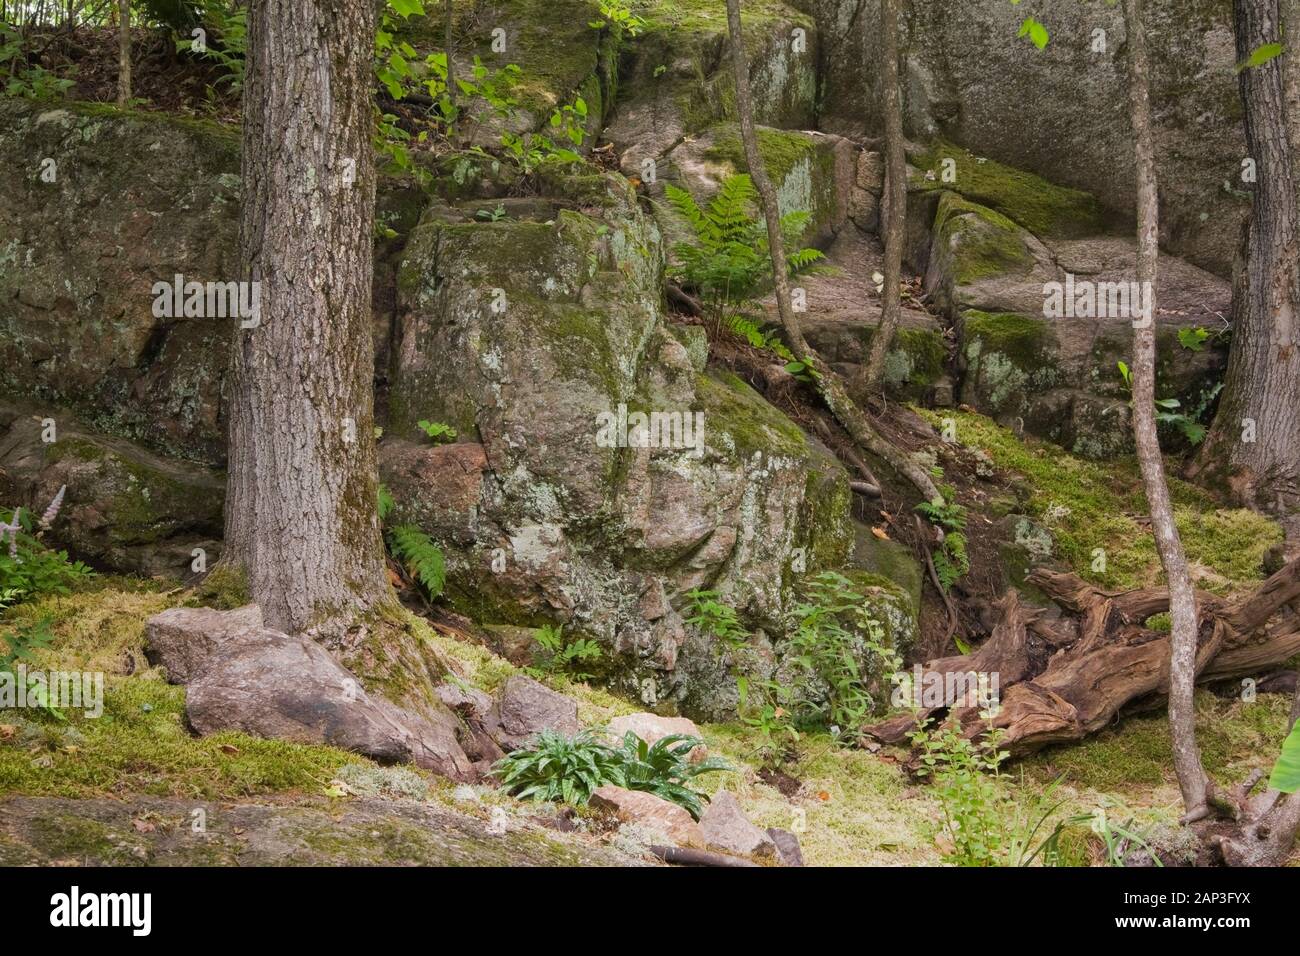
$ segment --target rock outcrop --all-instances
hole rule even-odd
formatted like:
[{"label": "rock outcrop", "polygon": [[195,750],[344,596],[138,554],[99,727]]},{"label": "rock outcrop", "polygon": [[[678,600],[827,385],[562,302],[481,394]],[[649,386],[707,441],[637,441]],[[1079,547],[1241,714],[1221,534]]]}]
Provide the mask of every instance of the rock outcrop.
[{"label": "rock outcrop", "polygon": [[[903,23],[905,125],[909,136],[919,140],[947,139],[984,156],[1094,194],[1106,208],[1132,218],[1135,200],[1132,135],[1129,121],[1123,14],[1117,4],[1059,4],[1035,13],[1050,30],[1050,44],[1041,52],[1016,34],[1025,9],[998,0],[929,0],[913,5]],[[1152,47],[1152,98],[1161,105],[1155,128],[1157,171],[1161,185],[1161,245],[1202,267],[1228,277],[1249,202],[1249,188],[1240,178],[1246,153],[1237,80],[1230,4],[1188,4],[1179,0],[1154,0],[1145,6],[1148,35],[1161,37]],[[812,5],[821,35],[843,38],[823,46],[822,129],[848,134],[880,129],[878,81],[879,0],[817,0]]]}]

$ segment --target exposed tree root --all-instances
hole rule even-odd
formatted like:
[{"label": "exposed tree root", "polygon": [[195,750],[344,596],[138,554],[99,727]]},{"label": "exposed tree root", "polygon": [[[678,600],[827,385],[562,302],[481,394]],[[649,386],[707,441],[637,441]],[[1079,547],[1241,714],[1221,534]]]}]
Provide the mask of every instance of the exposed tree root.
[{"label": "exposed tree root", "polygon": [[[990,723],[1004,732],[1000,746],[1018,756],[1050,744],[1080,740],[1109,724],[1119,713],[1159,705],[1169,690],[1169,635],[1145,627],[1145,620],[1168,610],[1168,593],[1163,587],[1109,593],[1086,583],[1076,575],[1039,569],[1027,579],[1051,598],[1064,614],[1023,606],[1016,591],[1009,591],[998,604],[1002,616],[989,639],[973,653],[929,661],[924,670],[944,675],[998,674],[1001,703]],[[1197,657],[1197,679],[1203,683],[1257,674],[1300,653],[1300,617],[1286,605],[1300,596],[1300,563],[1298,559],[1280,570],[1244,599],[1232,603],[1202,591],[1196,595],[1201,621]],[[950,708],[969,738],[981,736],[990,725],[972,699],[952,708],[926,707],[919,712],[922,719]],[[866,728],[869,735],[887,743],[901,743],[917,723],[910,714]]]}]

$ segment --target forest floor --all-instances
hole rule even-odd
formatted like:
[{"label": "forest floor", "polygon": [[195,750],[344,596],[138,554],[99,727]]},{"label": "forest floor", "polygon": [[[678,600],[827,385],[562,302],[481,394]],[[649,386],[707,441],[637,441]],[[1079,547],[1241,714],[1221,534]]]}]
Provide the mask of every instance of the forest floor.
[{"label": "forest floor", "polygon": [[[23,604],[9,612],[16,623],[50,617],[55,640],[38,656],[38,666],[105,672],[107,688],[103,718],[23,716],[0,726],[0,862],[308,862],[437,863],[458,852],[469,862],[627,863],[636,852],[600,814],[518,802],[489,787],[456,785],[414,769],[383,767],[344,751],[224,733],[196,739],[185,727],[183,688],[169,684],[144,658],[144,622],[163,609],[196,600],[174,582],[103,575],[73,593]],[[943,855],[941,807],[925,782],[908,777],[903,750],[846,749],[826,735],[805,736],[794,759],[773,774],[760,763],[761,737],[743,723],[701,725],[709,749],[730,761],[736,771],[702,778],[704,790],[730,789],[755,824],[795,830],[809,865],[936,865]],[[1138,477],[1129,463],[1091,464],[1022,440],[975,414],[959,413],[963,439],[998,464],[998,478],[984,482],[988,499],[1020,493],[1051,530],[1065,560],[1095,578],[1086,559],[1096,541],[1123,541],[1105,583],[1127,588],[1144,582],[1154,564],[1150,532],[1140,519]],[[1154,713],[1128,717],[1083,743],[1050,749],[1004,768],[1009,792],[1024,807],[1059,777],[1053,820],[1104,810],[1113,822],[1174,823],[1180,813],[1165,715]],[[1281,534],[1275,526],[1246,512],[1223,510],[1190,486],[1174,485],[1188,550],[1206,586],[1227,592],[1256,581],[1263,553]],[[1290,696],[1263,692],[1249,701],[1239,687],[1205,689],[1198,693],[1198,726],[1207,769],[1223,782],[1240,780],[1283,737]],[[450,638],[422,622],[418,625],[464,681],[490,692],[518,669],[483,647]],[[556,677],[547,682],[578,701],[581,721],[595,725],[637,708],[599,689]],[[1084,826],[1075,825],[1062,841],[1062,862],[1085,866],[1103,859],[1100,841]],[[194,809],[207,812],[212,836],[199,842],[185,837]]]}]

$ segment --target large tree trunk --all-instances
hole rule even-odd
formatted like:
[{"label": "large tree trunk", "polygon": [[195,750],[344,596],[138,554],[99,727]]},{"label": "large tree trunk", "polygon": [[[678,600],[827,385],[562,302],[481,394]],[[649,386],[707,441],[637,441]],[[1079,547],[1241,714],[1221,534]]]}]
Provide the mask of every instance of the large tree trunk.
[{"label": "large tree trunk", "polygon": [[[1300,509],[1300,269],[1300,77],[1299,53],[1289,52],[1261,66],[1243,70],[1238,78],[1244,107],[1248,154],[1256,162],[1257,180],[1245,244],[1245,260],[1234,283],[1234,326],[1227,375],[1218,413],[1193,470],[1204,478],[1225,482],[1239,499],[1250,506],[1288,514]],[[1300,24],[1297,0],[1284,0],[1291,27],[1283,38],[1278,31],[1280,0],[1235,0],[1236,50],[1239,61],[1263,44],[1283,40],[1293,46]]]},{"label": "large tree trunk", "polygon": [[376,510],[377,472],[373,418],[373,351],[370,310],[375,182],[371,143],[373,115],[370,95],[375,9],[370,0],[257,0],[250,9],[243,119],[241,244],[246,278],[260,281],[260,325],[236,332],[232,380],[226,563],[244,567],[251,599],[261,607],[267,627],[294,633],[335,634],[389,598]]},{"label": "large tree trunk", "polygon": [[886,197],[884,205],[884,261],[881,318],[872,340],[867,360],[862,371],[858,389],[864,395],[880,382],[886,354],[895,334],[901,310],[901,269],[906,217],[906,167],[898,61],[898,0],[881,0],[881,79],[885,132],[886,166]]},{"label": "large tree trunk", "polygon": [[1185,554],[1174,519],[1155,421],[1155,294],[1158,258],[1158,196],[1149,92],[1150,73],[1142,15],[1142,0],[1124,0],[1130,75],[1129,85],[1136,158],[1138,238],[1137,278],[1146,295],[1148,314],[1134,323],[1133,388],[1133,421],[1137,454],[1157,546],[1169,588],[1172,629],[1171,685],[1169,710],[1175,768],[1188,817],[1205,816],[1207,781],[1196,740],[1194,704],[1194,691],[1198,628],[1195,599]]},{"label": "large tree trunk", "polygon": [[[728,26],[741,137],[749,173],[760,198],[768,236],[779,318],[790,349],[813,369],[819,391],[828,408],[857,444],[886,462],[917,489],[927,501],[941,502],[942,498],[925,468],[883,438],[876,430],[850,395],[845,383],[806,341],[792,306],[787,257],[780,225],[780,213],[776,193],[759,154],[750,88],[748,62],[744,47],[740,13],[740,0],[727,0]],[[874,485],[874,477],[868,474],[863,476]]]}]

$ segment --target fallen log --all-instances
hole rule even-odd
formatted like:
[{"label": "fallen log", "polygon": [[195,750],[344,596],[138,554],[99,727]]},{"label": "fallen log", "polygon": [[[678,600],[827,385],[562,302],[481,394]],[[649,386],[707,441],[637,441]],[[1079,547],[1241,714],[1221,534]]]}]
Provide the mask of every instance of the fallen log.
[{"label": "fallen log", "polygon": [[[998,746],[1016,756],[1056,743],[1080,740],[1106,726],[1125,712],[1161,706],[1169,688],[1170,636],[1145,626],[1151,617],[1169,610],[1168,591],[1160,587],[1109,593],[1072,574],[1037,568],[1027,579],[1054,602],[1057,608],[1043,609],[1023,606],[1016,591],[1010,589],[997,605],[1002,615],[987,642],[969,654],[931,660],[923,671],[946,675],[997,675],[1000,700],[993,712],[974,699],[950,700],[864,728],[864,734],[886,743],[902,743],[919,723],[946,711],[956,718],[967,738],[978,739],[994,726],[1003,732]],[[1232,602],[1206,592],[1197,592],[1199,629],[1197,665],[1199,683],[1252,676],[1272,669],[1300,653],[1300,617],[1290,605],[1300,596],[1300,562],[1297,558],[1246,596]]]}]

